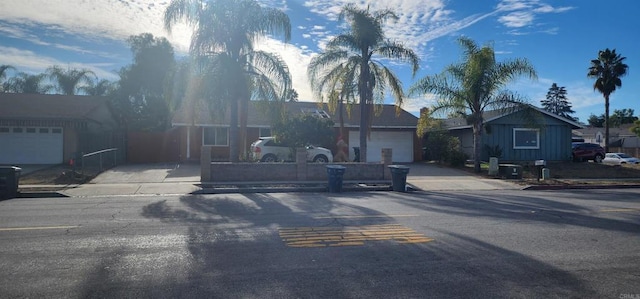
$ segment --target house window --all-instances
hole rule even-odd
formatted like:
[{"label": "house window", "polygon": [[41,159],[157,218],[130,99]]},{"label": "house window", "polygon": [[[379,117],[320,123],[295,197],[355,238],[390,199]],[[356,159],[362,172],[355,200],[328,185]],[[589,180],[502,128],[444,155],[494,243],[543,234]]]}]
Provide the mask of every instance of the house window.
[{"label": "house window", "polygon": [[513,139],[514,149],[539,149],[539,129],[533,129],[515,128],[513,131]]},{"label": "house window", "polygon": [[260,128],[259,131],[259,137],[268,137],[272,136],[271,133],[271,129],[269,128]]},{"label": "house window", "polygon": [[228,128],[221,128],[207,127],[209,128],[204,128],[203,133],[203,145],[222,146],[228,146]]}]

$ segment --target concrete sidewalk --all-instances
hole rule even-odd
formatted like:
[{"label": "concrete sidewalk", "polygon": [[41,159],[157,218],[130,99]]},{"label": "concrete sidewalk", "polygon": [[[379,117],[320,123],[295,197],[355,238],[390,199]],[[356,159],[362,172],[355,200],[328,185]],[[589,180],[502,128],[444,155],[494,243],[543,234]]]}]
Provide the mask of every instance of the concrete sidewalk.
[{"label": "concrete sidewalk", "polygon": [[[100,174],[89,183],[74,185],[20,185],[22,193],[55,192],[63,196],[77,197],[104,196],[173,195],[199,193],[259,192],[291,192],[304,191],[325,192],[323,182],[308,183],[301,187],[269,187],[259,186],[269,184],[248,184],[244,186],[232,188],[215,188],[207,187],[203,188],[200,184],[200,166],[196,164],[163,163],[157,164],[122,165],[106,171]],[[411,168],[407,178],[407,184],[411,189],[421,191],[453,191],[476,190],[510,190],[523,189],[520,185],[504,180],[483,178],[464,171],[427,163],[414,163],[407,165]],[[390,186],[358,184],[354,182],[345,182],[345,191],[373,191],[388,190]]]}]

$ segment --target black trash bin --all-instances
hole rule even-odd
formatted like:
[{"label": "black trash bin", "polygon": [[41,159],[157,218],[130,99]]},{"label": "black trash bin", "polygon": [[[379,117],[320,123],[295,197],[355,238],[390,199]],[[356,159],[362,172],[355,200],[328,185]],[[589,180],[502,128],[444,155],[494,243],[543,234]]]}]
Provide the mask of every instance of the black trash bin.
[{"label": "black trash bin", "polygon": [[9,199],[17,197],[19,183],[19,179],[21,172],[21,168],[13,166],[0,166],[0,199]]},{"label": "black trash bin", "polygon": [[398,192],[406,192],[406,178],[408,173],[410,169],[408,166],[400,165],[388,165],[392,176],[392,190]]},{"label": "black trash bin", "polygon": [[339,165],[327,165],[328,183],[328,192],[333,193],[337,193],[341,192],[342,188],[343,180],[343,175],[346,169],[346,167]]}]

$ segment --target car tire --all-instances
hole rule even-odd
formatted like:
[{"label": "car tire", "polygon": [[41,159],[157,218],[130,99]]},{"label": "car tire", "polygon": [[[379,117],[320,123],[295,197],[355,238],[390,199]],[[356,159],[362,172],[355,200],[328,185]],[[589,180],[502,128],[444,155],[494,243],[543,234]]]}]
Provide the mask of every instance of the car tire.
[{"label": "car tire", "polygon": [[604,157],[601,155],[596,155],[594,158],[594,162],[597,163],[602,163],[602,161]]},{"label": "car tire", "polygon": [[271,154],[266,154],[266,155],[262,157],[261,162],[277,162],[277,157],[275,155]]},{"label": "car tire", "polygon": [[328,158],[324,155],[318,155],[314,157],[313,162],[318,163],[326,163],[328,162]]}]

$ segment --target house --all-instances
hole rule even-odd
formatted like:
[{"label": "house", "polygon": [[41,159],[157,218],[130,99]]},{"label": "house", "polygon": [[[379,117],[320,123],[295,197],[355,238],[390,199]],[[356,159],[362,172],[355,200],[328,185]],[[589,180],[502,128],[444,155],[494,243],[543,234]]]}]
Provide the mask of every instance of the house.
[{"label": "house", "polygon": [[[635,134],[629,130],[634,124],[626,124],[619,127],[609,127],[609,148],[628,148],[635,149],[640,147],[640,138]],[[605,127],[587,127],[574,130],[573,135],[575,139],[579,139],[585,142],[598,144],[604,147],[605,131]]]},{"label": "house", "polygon": [[[534,125],[527,124],[524,110],[514,111],[498,110],[488,111],[483,114],[483,124],[485,129],[482,135],[481,146],[481,161],[488,161],[490,148],[501,150],[500,161],[521,162],[531,162],[536,160],[559,161],[570,160],[571,154],[572,130],[582,128],[581,124],[533,106],[529,106],[537,111]],[[463,152],[473,158],[473,133],[472,125],[468,124],[464,118],[452,118],[444,121],[445,126],[452,136],[459,138]]]},{"label": "house", "polygon": [[0,93],[0,164],[56,164],[65,163],[76,156],[79,152],[100,149],[104,146],[111,146],[111,138],[117,127],[114,119],[108,107],[106,98],[90,96],[76,96],[41,94],[28,94]]},{"label": "house", "polygon": [[[202,145],[211,145],[213,159],[220,161],[229,161],[229,112],[222,116],[211,113],[205,105],[195,108],[184,104],[175,115],[172,124],[180,130],[180,152],[181,160],[199,160]],[[371,133],[367,146],[368,162],[381,162],[381,148],[392,148],[393,162],[413,162],[421,159],[421,147],[420,142],[415,132],[418,118],[405,110],[400,110],[396,115],[396,105],[382,105],[381,114],[373,118]],[[271,136],[271,122],[265,110],[266,103],[254,101],[248,107],[247,127],[246,138],[241,138],[240,145],[247,153],[250,149],[251,143],[260,137]],[[336,137],[338,136],[339,124],[337,113],[330,112],[326,104],[321,104],[313,102],[286,102],[284,109],[292,115],[298,115],[306,113],[333,120],[336,130]],[[355,160],[355,154],[354,147],[359,147],[359,124],[360,114],[358,105],[353,105],[349,114],[344,112],[344,126],[348,133],[344,138],[350,147],[349,160]]]}]

